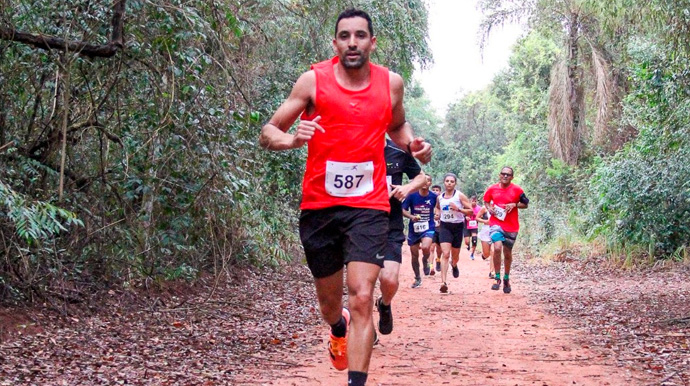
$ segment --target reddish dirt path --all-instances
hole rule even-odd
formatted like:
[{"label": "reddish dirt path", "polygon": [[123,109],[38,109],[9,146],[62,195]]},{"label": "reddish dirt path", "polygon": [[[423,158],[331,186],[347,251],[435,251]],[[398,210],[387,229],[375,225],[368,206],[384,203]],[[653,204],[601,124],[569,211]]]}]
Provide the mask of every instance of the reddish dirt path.
[{"label": "reddish dirt path", "polygon": [[[400,289],[393,303],[394,329],[392,334],[380,337],[382,342],[373,349],[368,385],[611,385],[644,384],[642,376],[608,363],[606,357],[577,343],[577,332],[569,327],[565,321],[548,315],[530,300],[527,289],[521,286],[519,271],[514,272],[513,293],[508,295],[490,289],[492,282],[488,277],[488,263],[478,258],[472,262],[467,251],[463,249],[460,260],[460,277],[454,280],[450,274],[450,294],[439,295],[440,275],[423,277],[423,287],[416,289],[408,288],[413,281],[413,274],[409,262],[409,249],[405,246]],[[280,379],[264,380],[255,379],[256,383],[276,385],[345,385],[347,373],[334,370],[326,357],[325,343],[308,348],[288,359],[303,366],[282,370]],[[323,327],[324,340],[328,330]],[[379,320],[376,311],[373,318]]]}]

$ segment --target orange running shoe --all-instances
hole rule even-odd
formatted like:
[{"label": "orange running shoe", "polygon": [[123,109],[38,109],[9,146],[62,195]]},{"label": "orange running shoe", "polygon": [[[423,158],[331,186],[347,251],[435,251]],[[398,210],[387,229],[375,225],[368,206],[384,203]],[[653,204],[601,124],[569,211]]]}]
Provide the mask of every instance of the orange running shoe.
[{"label": "orange running shoe", "polygon": [[[342,371],[348,369],[347,348],[347,340],[348,334],[347,331],[345,337],[336,337],[331,334],[328,345],[329,356],[332,364],[335,369]],[[350,317],[350,313],[347,308],[343,308],[342,314],[345,319],[348,331],[349,329]]]}]

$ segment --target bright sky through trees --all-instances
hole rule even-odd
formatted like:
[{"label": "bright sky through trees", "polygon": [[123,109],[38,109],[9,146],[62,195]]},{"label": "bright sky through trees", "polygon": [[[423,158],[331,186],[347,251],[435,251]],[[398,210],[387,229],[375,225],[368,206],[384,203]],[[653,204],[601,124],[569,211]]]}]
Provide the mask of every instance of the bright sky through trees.
[{"label": "bright sky through trees", "polygon": [[429,0],[429,39],[435,62],[430,69],[416,72],[415,76],[422,84],[434,107],[441,115],[445,114],[448,104],[458,99],[463,93],[480,89],[486,86],[497,72],[506,67],[511,47],[523,31],[516,25],[508,25],[493,31],[482,57],[479,47],[479,37],[478,32],[482,17],[481,11],[477,9],[476,0]]}]

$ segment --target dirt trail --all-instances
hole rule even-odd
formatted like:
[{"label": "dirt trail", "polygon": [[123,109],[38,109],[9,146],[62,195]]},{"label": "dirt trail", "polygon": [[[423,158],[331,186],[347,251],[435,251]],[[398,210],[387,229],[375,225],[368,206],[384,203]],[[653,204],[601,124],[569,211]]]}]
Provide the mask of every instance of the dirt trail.
[{"label": "dirt trail", "polygon": [[[569,327],[564,321],[548,315],[530,300],[527,288],[523,287],[518,269],[513,273],[512,294],[489,290],[492,282],[488,277],[488,263],[478,258],[473,261],[469,259],[469,253],[463,249],[460,260],[460,277],[455,279],[449,274],[450,293],[443,295],[439,293],[440,275],[423,277],[422,288],[410,289],[414,277],[409,262],[409,249],[405,246],[400,289],[393,303],[394,329],[392,334],[380,337],[380,344],[374,347],[368,385],[611,385],[644,384],[641,374],[609,364],[604,356],[577,343],[577,332]],[[334,370],[326,359],[325,343],[309,348],[289,359],[303,366],[285,369],[280,378],[256,383],[279,385],[341,385],[346,383],[346,373]],[[378,321],[378,314],[374,311],[374,319]],[[324,326],[324,338],[328,330]]]}]

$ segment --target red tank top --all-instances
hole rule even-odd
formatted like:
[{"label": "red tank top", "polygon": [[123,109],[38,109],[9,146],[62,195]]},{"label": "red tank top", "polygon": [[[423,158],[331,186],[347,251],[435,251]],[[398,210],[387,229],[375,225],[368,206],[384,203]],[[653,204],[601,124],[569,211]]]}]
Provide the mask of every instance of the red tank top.
[{"label": "red tank top", "polygon": [[325,134],[317,131],[308,143],[308,154],[303,183],[301,209],[319,209],[336,206],[343,206],[383,210],[388,212],[390,208],[386,178],[386,167],[384,155],[385,134],[392,119],[392,111],[388,68],[370,64],[371,71],[370,84],[365,89],[357,91],[347,90],[337,83],[333,66],[338,63],[338,56],[332,59],[312,65],[316,78],[315,112],[308,116],[303,112],[301,119],[310,120],[321,115],[320,125],[324,128]]}]

